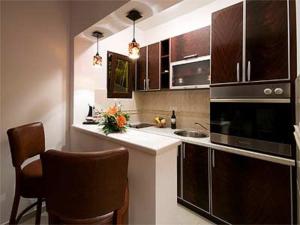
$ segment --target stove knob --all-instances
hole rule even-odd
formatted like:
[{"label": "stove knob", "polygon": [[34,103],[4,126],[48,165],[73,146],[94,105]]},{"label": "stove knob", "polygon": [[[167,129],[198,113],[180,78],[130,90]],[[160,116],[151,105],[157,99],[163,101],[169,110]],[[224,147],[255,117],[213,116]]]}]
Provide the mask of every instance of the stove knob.
[{"label": "stove knob", "polygon": [[268,88],[264,89],[264,94],[267,95],[271,95],[272,93],[272,89]]},{"label": "stove knob", "polygon": [[282,88],[276,88],[274,91],[276,95],[280,95],[284,93],[282,92],[284,92]]}]

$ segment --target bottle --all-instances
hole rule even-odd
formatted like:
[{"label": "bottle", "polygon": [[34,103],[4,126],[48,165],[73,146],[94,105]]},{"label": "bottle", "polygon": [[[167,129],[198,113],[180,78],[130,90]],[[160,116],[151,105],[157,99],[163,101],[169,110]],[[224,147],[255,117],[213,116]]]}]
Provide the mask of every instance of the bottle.
[{"label": "bottle", "polygon": [[176,119],[175,112],[173,109],[171,119],[171,129],[176,129]]}]

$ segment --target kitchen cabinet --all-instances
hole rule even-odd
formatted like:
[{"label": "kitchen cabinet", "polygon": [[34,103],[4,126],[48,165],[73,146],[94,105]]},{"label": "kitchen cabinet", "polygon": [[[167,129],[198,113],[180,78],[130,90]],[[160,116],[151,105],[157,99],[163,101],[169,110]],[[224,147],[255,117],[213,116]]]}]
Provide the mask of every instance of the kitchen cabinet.
[{"label": "kitchen cabinet", "polygon": [[291,167],[260,160],[220,151],[212,150],[212,215],[222,220],[232,224],[291,224],[292,207],[291,192]]},{"label": "kitchen cabinet", "polygon": [[160,45],[159,43],[155,43],[148,46],[148,76],[147,85],[149,90],[158,90],[160,87],[160,59],[159,55],[160,55],[159,51]]},{"label": "kitchen cabinet", "polygon": [[242,67],[243,31],[243,3],[239,3],[224,9],[216,12],[212,14],[212,20],[211,43],[211,84],[220,83],[239,82],[242,78]]},{"label": "kitchen cabinet", "polygon": [[278,79],[288,79],[289,77],[288,42],[289,44],[288,35],[288,1],[282,1],[266,0],[262,1],[254,0],[246,0],[246,51],[247,81],[273,80]]},{"label": "kitchen cabinet", "polygon": [[290,1],[281,1],[267,0],[263,1],[255,0],[247,0],[242,3],[234,5],[216,12],[212,14],[212,28],[211,51],[211,83],[216,84],[246,82],[261,82],[283,80],[290,80],[289,68],[290,64],[289,55],[289,22],[288,12]]},{"label": "kitchen cabinet", "polygon": [[209,156],[208,158],[209,152],[208,148],[191,144],[185,143],[182,145],[181,158],[181,162],[182,162],[180,175],[182,176],[179,182],[182,181],[180,189],[179,197],[192,208],[204,210],[205,212],[209,212],[209,189],[208,174]]},{"label": "kitchen cabinet", "polygon": [[179,147],[178,145],[177,160],[177,196],[178,198],[182,198],[181,190],[182,178],[181,174],[182,168],[182,145],[180,145]]},{"label": "kitchen cabinet", "polygon": [[160,66],[161,74],[160,79],[161,77],[160,83],[161,81],[161,89],[169,89],[170,87],[170,39],[166,39],[166,40],[161,41],[161,61]]},{"label": "kitchen cabinet", "polygon": [[140,56],[138,60],[137,61],[137,65],[136,82],[136,89],[139,90],[146,90],[146,77],[147,55],[147,47],[142,47],[140,50]]},{"label": "kitchen cabinet", "polygon": [[134,71],[135,65],[127,56],[112,52],[108,52],[107,55],[107,97],[110,98],[132,98],[132,92],[134,84]]},{"label": "kitchen cabinet", "polygon": [[208,26],[203,28],[192,31],[178,36],[171,38],[171,62],[174,62],[194,57],[211,55],[210,54],[210,26]]},{"label": "kitchen cabinet", "polygon": [[159,90],[160,88],[160,45],[159,43],[155,43],[148,46],[146,46],[140,49],[140,57],[137,61],[137,66],[136,79],[137,81],[136,86],[136,90],[142,91],[155,90]]}]

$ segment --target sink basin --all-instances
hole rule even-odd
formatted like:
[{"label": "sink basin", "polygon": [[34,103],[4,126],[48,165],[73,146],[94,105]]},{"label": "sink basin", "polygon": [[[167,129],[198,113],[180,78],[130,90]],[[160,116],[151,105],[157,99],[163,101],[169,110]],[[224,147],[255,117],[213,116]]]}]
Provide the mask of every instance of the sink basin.
[{"label": "sink basin", "polygon": [[208,137],[208,134],[202,132],[196,131],[178,130],[180,131],[176,131],[173,133],[180,136],[189,137],[200,138],[204,138]]}]

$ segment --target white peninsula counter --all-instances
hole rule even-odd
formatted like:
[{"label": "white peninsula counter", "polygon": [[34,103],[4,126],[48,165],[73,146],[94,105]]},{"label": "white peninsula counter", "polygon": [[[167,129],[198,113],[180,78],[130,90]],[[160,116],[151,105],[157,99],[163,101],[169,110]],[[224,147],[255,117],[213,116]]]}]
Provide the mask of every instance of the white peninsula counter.
[{"label": "white peninsula counter", "polygon": [[179,222],[176,215],[177,205],[177,148],[181,141],[177,139],[160,135],[147,133],[132,129],[128,129],[126,133],[117,133],[106,135],[102,132],[100,127],[96,125],[73,125],[71,139],[71,149],[74,151],[99,151],[121,146],[126,147],[129,151],[129,166],[128,170],[129,190],[129,224],[175,224]]}]

